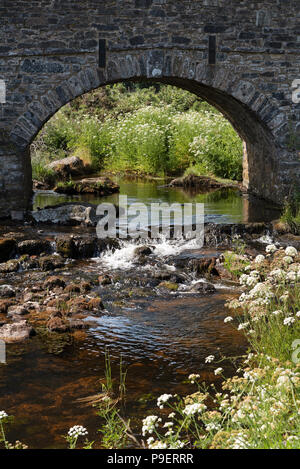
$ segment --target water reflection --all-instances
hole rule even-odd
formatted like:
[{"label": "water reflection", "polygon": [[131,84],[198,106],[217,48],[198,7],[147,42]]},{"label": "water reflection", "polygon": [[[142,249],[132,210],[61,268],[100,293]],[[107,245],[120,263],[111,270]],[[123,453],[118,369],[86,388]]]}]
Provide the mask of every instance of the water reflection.
[{"label": "water reflection", "polygon": [[[171,188],[160,185],[160,183],[153,181],[131,181],[120,179],[118,182],[120,186],[120,195],[128,195],[128,204],[142,202],[148,206],[152,203],[201,203],[205,204],[205,221],[215,223],[234,223],[268,221],[278,218],[279,213],[278,208],[273,204],[247,195],[243,195],[236,189],[222,189],[213,192],[202,194],[197,194],[192,191],[186,191],[180,188]],[[94,196],[89,194],[77,196],[70,196],[58,194],[51,191],[38,191],[34,197],[34,209],[55,205],[66,202],[80,202],[91,203],[97,205],[104,202],[110,202],[118,205],[119,198],[119,194],[114,194],[107,197],[102,197]]]}]

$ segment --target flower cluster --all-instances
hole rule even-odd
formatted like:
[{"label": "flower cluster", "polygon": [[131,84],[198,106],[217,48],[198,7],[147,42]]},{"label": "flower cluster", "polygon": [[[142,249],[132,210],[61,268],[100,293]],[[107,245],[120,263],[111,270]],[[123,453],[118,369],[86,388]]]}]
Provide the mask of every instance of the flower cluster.
[{"label": "flower cluster", "polygon": [[80,425],[76,425],[72,427],[71,427],[68,432],[68,436],[72,438],[76,438],[76,439],[80,437],[81,436],[87,436],[88,434],[88,432],[86,428]]},{"label": "flower cluster", "polygon": [[157,406],[161,409],[163,409],[165,403],[166,403],[173,397],[172,394],[164,394],[160,396],[157,400]]},{"label": "flower cluster", "polygon": [[154,415],[151,415],[143,419],[142,433],[144,437],[147,433],[151,435],[154,431],[159,425],[161,423],[162,419]]}]

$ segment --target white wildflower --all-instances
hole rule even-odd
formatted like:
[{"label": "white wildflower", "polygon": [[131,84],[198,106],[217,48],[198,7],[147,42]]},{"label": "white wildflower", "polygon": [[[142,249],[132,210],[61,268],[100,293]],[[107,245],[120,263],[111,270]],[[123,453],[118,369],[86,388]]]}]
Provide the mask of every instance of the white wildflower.
[{"label": "white wildflower", "polygon": [[161,409],[165,408],[164,407],[164,404],[173,397],[172,394],[164,394],[160,396],[157,400],[157,406]]},{"label": "white wildflower", "polygon": [[288,246],[285,250],[285,254],[288,256],[292,257],[296,257],[298,253],[297,249],[292,246]]},{"label": "white wildflower", "polygon": [[144,437],[148,432],[151,435],[154,431],[154,429],[158,426],[161,421],[161,419],[154,415],[151,415],[143,419],[142,433]]},{"label": "white wildflower", "polygon": [[0,411],[0,421],[8,417],[8,414],[4,411]]},{"label": "white wildflower", "polygon": [[214,355],[210,355],[205,358],[205,363],[210,363],[214,361],[215,357]]},{"label": "white wildflower", "polygon": [[271,253],[273,253],[277,251],[277,247],[273,244],[269,244],[271,245],[266,246],[266,252],[270,254]]},{"label": "white wildflower", "polygon": [[183,413],[188,416],[189,416],[193,415],[197,413],[201,413],[202,411],[206,410],[207,407],[204,404],[200,403],[196,403],[188,405],[184,408]]},{"label": "white wildflower", "polygon": [[191,382],[193,385],[195,381],[200,378],[200,375],[198,374],[190,374],[188,378]]},{"label": "white wildflower", "polygon": [[217,368],[214,372],[214,373],[216,376],[222,374],[223,370],[223,368],[219,367],[221,368]]},{"label": "white wildflower", "polygon": [[230,316],[229,316],[224,319],[224,323],[228,323],[233,321],[233,318]]},{"label": "white wildflower", "polygon": [[87,436],[88,434],[88,432],[86,428],[80,425],[76,425],[72,427],[71,427],[68,432],[68,436],[72,438],[77,438],[81,436]]},{"label": "white wildflower", "polygon": [[292,325],[295,321],[296,320],[292,317],[287,317],[289,318],[285,318],[283,322],[284,325],[288,325],[288,326]]},{"label": "white wildflower", "polygon": [[264,262],[265,258],[265,256],[263,255],[258,255],[257,257],[256,255],[255,262],[255,263],[260,264]]}]

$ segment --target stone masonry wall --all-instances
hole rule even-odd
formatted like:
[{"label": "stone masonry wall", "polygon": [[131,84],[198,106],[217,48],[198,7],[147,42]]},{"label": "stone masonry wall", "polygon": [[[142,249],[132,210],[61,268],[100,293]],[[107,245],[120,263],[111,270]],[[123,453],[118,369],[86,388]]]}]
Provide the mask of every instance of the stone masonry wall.
[{"label": "stone masonry wall", "polygon": [[31,174],[28,147],[34,137],[48,119],[64,104],[79,95],[105,84],[125,79],[155,79],[186,88],[211,102],[227,116],[245,141],[244,183],[253,193],[280,202],[293,185],[299,185],[300,177],[299,143],[300,131],[300,104],[292,100],[292,83],[300,77],[300,0],[241,0],[48,0],[0,0],[0,79],[6,83],[6,104],[0,104],[0,216],[8,215],[12,210],[25,209],[30,206]]}]

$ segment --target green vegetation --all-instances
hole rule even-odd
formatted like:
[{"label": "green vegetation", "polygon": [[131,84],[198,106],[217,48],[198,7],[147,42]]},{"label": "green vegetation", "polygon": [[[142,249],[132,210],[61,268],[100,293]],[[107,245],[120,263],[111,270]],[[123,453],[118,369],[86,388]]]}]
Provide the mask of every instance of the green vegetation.
[{"label": "green vegetation", "polygon": [[242,174],[242,142],[228,121],[216,110],[189,92],[166,85],[154,85],[145,87],[135,84],[119,84],[99,89],[77,99],[63,108],[45,125],[33,145],[33,177],[45,181],[53,176],[45,169],[48,162],[74,154],[80,157],[87,163],[91,164],[94,171],[105,170],[121,172],[129,170],[142,174],[158,176],[195,172],[197,174],[214,175],[223,178],[241,180]]},{"label": "green vegetation", "polygon": [[294,191],[287,200],[285,204],[284,211],[281,220],[284,223],[289,227],[290,231],[296,235],[300,234],[300,191]]}]

